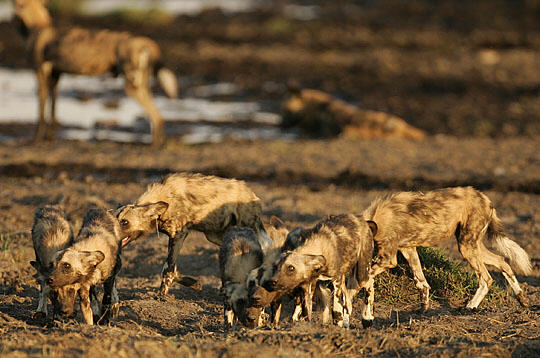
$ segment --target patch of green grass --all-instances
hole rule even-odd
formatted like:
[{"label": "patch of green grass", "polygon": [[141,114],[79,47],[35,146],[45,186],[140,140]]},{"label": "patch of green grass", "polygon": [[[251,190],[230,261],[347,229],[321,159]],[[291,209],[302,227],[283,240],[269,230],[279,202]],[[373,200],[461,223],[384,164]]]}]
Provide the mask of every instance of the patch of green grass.
[{"label": "patch of green grass", "polygon": [[[418,252],[424,274],[431,288],[430,299],[448,303],[452,306],[463,306],[474,294],[478,286],[478,279],[473,273],[469,272],[459,263],[452,261],[441,251],[436,249],[419,247]],[[420,295],[415,286],[410,269],[407,262],[402,256],[398,254],[398,266],[378,276],[375,281],[376,300],[389,304],[405,304],[420,303]],[[502,305],[509,295],[506,287],[496,281],[482,302],[480,307],[493,307]]]},{"label": "patch of green grass", "polygon": [[151,25],[165,25],[171,23],[174,19],[172,15],[162,10],[158,9],[150,9],[146,10],[142,9],[121,8],[112,11],[102,16],[107,18],[122,22],[127,22],[136,24]]}]

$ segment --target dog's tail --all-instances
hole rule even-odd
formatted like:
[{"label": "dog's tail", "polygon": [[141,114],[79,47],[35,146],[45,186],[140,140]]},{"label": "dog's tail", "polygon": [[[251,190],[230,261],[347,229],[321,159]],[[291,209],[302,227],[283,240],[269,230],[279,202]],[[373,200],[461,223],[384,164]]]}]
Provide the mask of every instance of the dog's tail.
[{"label": "dog's tail", "polygon": [[508,259],[510,264],[518,274],[529,275],[532,273],[532,263],[526,251],[514,241],[510,239],[505,235],[503,226],[501,221],[497,215],[495,209],[492,209],[490,222],[487,229],[487,235],[491,242],[495,250]]},{"label": "dog's tail", "polygon": [[165,92],[169,98],[177,98],[178,94],[178,82],[175,74],[169,69],[163,66],[163,64],[158,63],[155,67],[155,73],[160,85]]}]

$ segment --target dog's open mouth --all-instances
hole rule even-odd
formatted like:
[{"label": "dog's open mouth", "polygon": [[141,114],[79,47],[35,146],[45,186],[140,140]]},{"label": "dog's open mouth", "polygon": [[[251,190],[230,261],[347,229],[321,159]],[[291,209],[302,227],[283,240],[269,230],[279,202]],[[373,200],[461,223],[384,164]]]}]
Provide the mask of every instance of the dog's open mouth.
[{"label": "dog's open mouth", "polygon": [[123,238],[121,244],[122,242],[122,247],[126,246],[131,240],[132,239],[131,236],[127,236]]}]

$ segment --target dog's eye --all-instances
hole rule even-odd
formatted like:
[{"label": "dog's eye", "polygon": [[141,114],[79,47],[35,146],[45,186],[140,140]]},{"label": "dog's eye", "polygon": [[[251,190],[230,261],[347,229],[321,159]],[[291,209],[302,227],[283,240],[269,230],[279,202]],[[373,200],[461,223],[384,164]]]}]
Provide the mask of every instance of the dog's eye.
[{"label": "dog's eye", "polygon": [[293,265],[289,265],[287,266],[287,270],[290,274],[291,273],[295,272],[295,267]]},{"label": "dog's eye", "polygon": [[129,225],[129,221],[125,219],[122,219],[120,222],[121,226],[125,227]]},{"label": "dog's eye", "polygon": [[62,270],[65,271],[69,271],[71,269],[71,265],[68,263],[66,262],[62,264]]}]

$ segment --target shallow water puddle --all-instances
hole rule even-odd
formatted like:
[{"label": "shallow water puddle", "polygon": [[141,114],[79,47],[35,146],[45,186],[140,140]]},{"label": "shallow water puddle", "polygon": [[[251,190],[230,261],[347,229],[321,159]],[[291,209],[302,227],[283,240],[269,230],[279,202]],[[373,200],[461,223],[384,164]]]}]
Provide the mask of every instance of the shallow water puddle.
[{"label": "shallow water puddle", "polygon": [[[218,142],[227,138],[252,140],[280,138],[295,139],[294,133],[283,133],[278,127],[281,118],[279,114],[264,110],[262,103],[251,101],[235,101],[213,100],[213,96],[230,96],[240,92],[233,83],[219,83],[207,85],[183,88],[186,98],[170,99],[162,95],[155,94],[156,105],[167,122],[166,127],[167,134],[179,137],[186,143]],[[59,137],[67,139],[92,140],[109,140],[121,142],[150,142],[149,122],[141,119],[147,115],[136,101],[126,96],[123,91],[123,79],[108,76],[94,77],[66,75],[61,78],[57,103],[57,119],[65,128],[60,131]],[[35,76],[32,71],[0,68],[0,123],[34,123],[38,116],[38,105]],[[10,140],[8,136],[1,136],[0,141]]]}]

